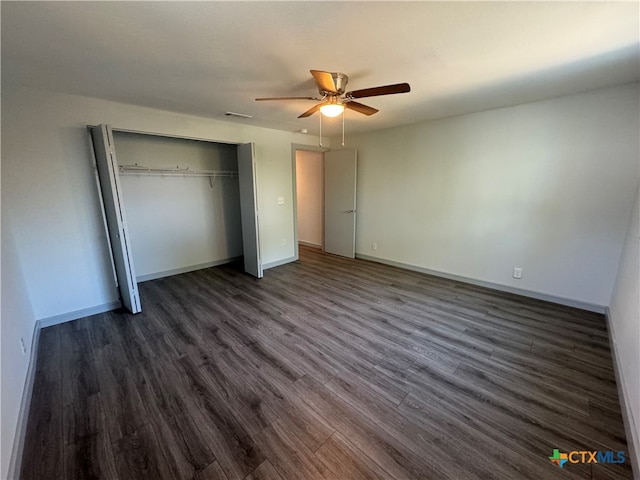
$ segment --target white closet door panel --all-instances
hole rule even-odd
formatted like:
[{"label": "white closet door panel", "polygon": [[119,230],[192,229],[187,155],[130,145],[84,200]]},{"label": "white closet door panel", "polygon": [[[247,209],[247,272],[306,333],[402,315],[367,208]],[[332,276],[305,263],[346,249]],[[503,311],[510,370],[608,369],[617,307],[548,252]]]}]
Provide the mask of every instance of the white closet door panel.
[{"label": "white closet door panel", "polygon": [[91,132],[97,164],[99,179],[108,228],[118,286],[123,306],[133,314],[141,312],[141,304],[138,290],[125,214],[121,188],[118,173],[118,166],[111,128],[107,125],[99,125],[92,128]]},{"label": "white closet door panel", "polygon": [[237,145],[239,187],[241,212],[244,259],[244,267],[246,272],[258,278],[263,278],[263,272],[260,251],[259,226],[259,219],[257,203],[256,178],[255,160],[254,153],[254,143]]}]

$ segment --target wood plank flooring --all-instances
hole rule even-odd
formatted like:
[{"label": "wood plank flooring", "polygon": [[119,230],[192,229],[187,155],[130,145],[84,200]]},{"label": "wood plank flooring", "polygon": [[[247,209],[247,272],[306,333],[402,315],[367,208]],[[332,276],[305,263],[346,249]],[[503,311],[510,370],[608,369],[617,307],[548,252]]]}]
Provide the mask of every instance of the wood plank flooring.
[{"label": "wood plank flooring", "polygon": [[600,315],[364,261],[344,259],[301,247],[301,261],[268,270],[260,281],[244,274],[238,265],[223,266],[139,284],[144,312],[135,316],[120,312],[111,312],[43,329],[23,460],[23,479],[363,480],[384,479],[631,479],[630,464],[567,464],[561,469],[548,461],[554,450],[621,450],[627,453],[605,321]]}]

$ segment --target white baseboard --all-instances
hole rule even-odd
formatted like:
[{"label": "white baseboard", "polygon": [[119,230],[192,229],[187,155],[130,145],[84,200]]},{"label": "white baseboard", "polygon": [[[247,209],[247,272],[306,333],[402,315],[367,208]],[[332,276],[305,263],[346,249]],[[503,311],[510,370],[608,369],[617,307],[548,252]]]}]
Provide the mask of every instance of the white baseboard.
[{"label": "white baseboard", "polygon": [[[38,321],[40,328],[44,328],[66,322],[114,310],[121,307],[121,301],[115,301],[96,306],[78,310],[40,319]],[[233,262],[243,257],[233,257],[225,259],[163,272],[156,273],[137,277],[137,282],[142,282],[164,277],[216,266]]]},{"label": "white baseboard", "polygon": [[236,261],[242,258],[242,256],[236,256],[209,262],[163,271],[145,275],[137,276],[136,279],[139,283],[166,277],[190,272],[202,269],[218,266]]},{"label": "white baseboard", "polygon": [[311,247],[322,249],[322,244],[320,243],[309,242],[301,240],[298,240],[298,244]]},{"label": "white baseboard", "polygon": [[23,453],[28,421],[30,407],[33,391],[34,382],[37,363],[37,356],[41,326],[40,321],[35,322],[29,362],[18,415],[18,418],[8,470],[8,479],[16,479],[20,478],[21,470],[21,462]]},{"label": "white baseboard", "polygon": [[296,261],[298,258],[294,256],[290,257],[263,264],[262,266],[263,270],[265,270],[279,266]]},{"label": "white baseboard", "polygon": [[609,336],[610,347],[612,354],[614,371],[625,431],[629,456],[629,460],[631,463],[635,480],[640,480],[640,438],[637,437],[638,433],[635,428],[634,414],[627,399],[630,398],[626,384],[622,375],[622,371],[617,350],[617,345],[614,331],[610,317],[609,307],[607,307],[605,315]]},{"label": "white baseboard", "polygon": [[112,302],[66,313],[46,318],[40,319],[38,321],[40,328],[44,328],[62,323],[109,311],[119,308],[121,306],[121,302],[117,301],[116,302]]},{"label": "white baseboard", "polygon": [[545,301],[558,304],[577,308],[597,313],[605,314],[606,306],[602,305],[593,304],[581,301],[537,292],[508,286],[439,271],[433,270],[426,268],[362,254],[356,253],[356,258],[371,261],[444,278],[483,287]]}]

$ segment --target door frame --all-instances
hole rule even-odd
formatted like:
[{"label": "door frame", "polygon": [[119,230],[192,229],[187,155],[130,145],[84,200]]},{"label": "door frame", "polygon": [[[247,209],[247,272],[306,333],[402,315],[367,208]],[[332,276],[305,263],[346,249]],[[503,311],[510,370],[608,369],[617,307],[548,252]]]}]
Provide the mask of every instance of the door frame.
[{"label": "door frame", "polygon": [[[297,151],[307,151],[324,153],[331,150],[330,148],[304,144],[299,144],[291,143],[292,161],[292,189],[293,193],[292,197],[293,207],[294,241],[294,259],[299,260],[298,229],[298,216],[297,193],[297,176],[296,155]],[[324,199],[323,201],[323,212],[324,210]]]}]

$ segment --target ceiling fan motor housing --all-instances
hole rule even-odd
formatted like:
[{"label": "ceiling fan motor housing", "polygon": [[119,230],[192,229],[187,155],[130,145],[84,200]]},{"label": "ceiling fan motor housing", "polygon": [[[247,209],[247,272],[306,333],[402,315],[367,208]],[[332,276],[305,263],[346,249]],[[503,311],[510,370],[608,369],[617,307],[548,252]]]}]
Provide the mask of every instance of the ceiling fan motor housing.
[{"label": "ceiling fan motor housing", "polygon": [[334,91],[327,91],[319,89],[320,94],[325,95],[329,95],[334,94],[342,95],[345,91],[345,89],[349,79],[347,75],[339,72],[332,72],[331,74],[336,90]]}]

